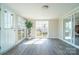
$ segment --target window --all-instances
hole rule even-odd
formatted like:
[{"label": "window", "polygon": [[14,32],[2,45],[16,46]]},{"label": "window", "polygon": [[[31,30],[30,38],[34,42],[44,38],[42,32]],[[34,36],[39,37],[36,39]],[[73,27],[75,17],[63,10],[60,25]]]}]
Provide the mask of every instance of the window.
[{"label": "window", "polygon": [[48,34],[48,21],[36,21],[36,38],[47,38]]},{"label": "window", "polygon": [[6,10],[4,12],[4,28],[12,28],[12,25],[13,15],[10,11]]}]

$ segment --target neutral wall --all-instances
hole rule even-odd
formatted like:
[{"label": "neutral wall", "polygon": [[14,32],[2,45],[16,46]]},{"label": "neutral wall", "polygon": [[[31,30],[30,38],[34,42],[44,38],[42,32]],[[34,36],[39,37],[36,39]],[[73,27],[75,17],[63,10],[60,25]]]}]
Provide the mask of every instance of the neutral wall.
[{"label": "neutral wall", "polygon": [[58,26],[58,37],[59,39],[63,39],[63,19],[59,19]]},{"label": "neutral wall", "polygon": [[49,38],[58,38],[58,20],[56,19],[54,20],[50,20],[49,23]]}]

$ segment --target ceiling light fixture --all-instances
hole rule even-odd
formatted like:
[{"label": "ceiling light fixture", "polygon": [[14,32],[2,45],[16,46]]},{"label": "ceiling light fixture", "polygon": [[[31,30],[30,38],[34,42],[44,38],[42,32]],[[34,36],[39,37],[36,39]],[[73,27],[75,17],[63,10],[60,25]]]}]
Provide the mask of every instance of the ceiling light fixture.
[{"label": "ceiling light fixture", "polygon": [[47,5],[45,5],[41,8],[48,9],[50,7]]}]

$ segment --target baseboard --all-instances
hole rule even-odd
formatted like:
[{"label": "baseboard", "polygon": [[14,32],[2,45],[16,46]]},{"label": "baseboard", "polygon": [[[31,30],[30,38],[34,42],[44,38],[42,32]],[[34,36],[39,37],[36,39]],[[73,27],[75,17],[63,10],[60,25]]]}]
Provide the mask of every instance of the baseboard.
[{"label": "baseboard", "polygon": [[76,45],[69,42],[65,40],[59,39],[66,43],[73,46],[74,47],[78,49],[79,49],[79,46]]},{"label": "baseboard", "polygon": [[49,39],[59,39],[57,38],[46,38]]}]

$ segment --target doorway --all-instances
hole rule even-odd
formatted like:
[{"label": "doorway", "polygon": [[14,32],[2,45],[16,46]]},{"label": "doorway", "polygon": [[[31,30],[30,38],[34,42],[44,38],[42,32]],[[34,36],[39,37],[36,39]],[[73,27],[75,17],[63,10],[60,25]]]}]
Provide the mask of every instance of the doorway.
[{"label": "doorway", "polygon": [[36,21],[36,29],[35,34],[36,38],[43,39],[44,38],[48,38],[48,21]]}]

